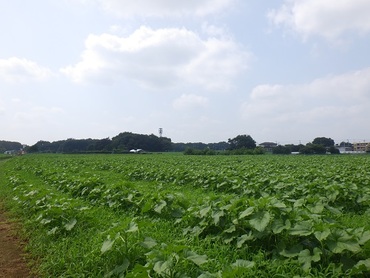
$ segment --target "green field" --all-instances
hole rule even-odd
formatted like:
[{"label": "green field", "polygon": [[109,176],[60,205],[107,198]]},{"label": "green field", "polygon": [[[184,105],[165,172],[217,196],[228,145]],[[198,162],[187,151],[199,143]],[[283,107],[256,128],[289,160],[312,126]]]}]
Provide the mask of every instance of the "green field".
[{"label": "green field", "polygon": [[190,156],[166,154],[148,154],[144,155],[27,155],[0,162],[0,197],[23,225],[23,236],[28,239],[27,249],[30,253],[40,277],[362,277],[370,275],[370,156],[365,155],[289,156]]}]

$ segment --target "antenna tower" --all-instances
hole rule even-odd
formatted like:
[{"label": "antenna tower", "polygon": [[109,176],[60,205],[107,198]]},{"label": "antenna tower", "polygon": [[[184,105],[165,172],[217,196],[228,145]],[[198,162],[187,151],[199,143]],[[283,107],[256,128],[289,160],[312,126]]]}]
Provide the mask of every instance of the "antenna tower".
[{"label": "antenna tower", "polygon": [[159,136],[161,139],[163,132],[163,128],[159,128]]}]

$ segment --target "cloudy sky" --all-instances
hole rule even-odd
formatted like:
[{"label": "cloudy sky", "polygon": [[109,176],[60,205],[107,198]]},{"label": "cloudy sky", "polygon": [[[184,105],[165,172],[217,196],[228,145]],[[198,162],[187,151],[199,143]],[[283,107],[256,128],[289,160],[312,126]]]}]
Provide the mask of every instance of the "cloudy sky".
[{"label": "cloudy sky", "polygon": [[240,134],[249,134],[259,143],[266,141],[297,144],[311,141],[316,137],[330,137],[337,142],[370,140],[370,0],[286,0],[274,1],[246,0],[58,0],[0,0],[0,140],[16,141],[31,145],[40,140],[54,141],[70,138],[108,138],[125,131],[158,135],[158,129],[163,127],[163,136],[171,138],[173,142],[214,142],[225,141]]}]

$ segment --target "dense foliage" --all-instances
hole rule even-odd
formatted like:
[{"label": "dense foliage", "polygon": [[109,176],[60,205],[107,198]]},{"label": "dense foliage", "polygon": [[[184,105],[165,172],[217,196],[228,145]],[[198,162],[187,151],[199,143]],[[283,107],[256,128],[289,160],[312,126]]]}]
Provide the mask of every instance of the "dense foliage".
[{"label": "dense foliage", "polygon": [[228,139],[228,143],[230,144],[229,148],[230,150],[241,149],[252,149],[256,148],[256,143],[254,139],[249,135],[239,135],[234,138]]},{"label": "dense foliage", "polygon": [[23,220],[29,242],[29,249],[41,264],[38,269],[41,277],[117,277],[121,275],[127,277],[302,277],[362,277],[370,274],[370,171],[370,156],[187,156],[166,154],[145,156],[129,155],[32,155],[12,158],[1,165],[0,180],[1,195]]},{"label": "dense foliage", "polygon": [[17,142],[8,141],[0,140],[0,153],[4,153],[6,151],[15,150],[19,150],[23,147],[21,143]]},{"label": "dense foliage", "polygon": [[70,139],[51,142],[45,141],[40,141],[26,150],[29,152],[56,153],[95,153],[128,152],[132,149],[142,149],[151,152],[157,152],[168,151],[172,149],[171,139],[164,137],[158,137],[152,134],[150,135],[137,134],[129,132],[124,132],[119,134],[111,139],[107,138],[101,139]]}]

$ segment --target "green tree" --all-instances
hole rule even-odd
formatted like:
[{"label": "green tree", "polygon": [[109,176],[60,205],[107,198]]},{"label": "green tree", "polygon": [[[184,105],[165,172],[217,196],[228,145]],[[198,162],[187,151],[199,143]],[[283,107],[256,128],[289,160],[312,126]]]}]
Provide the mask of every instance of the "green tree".
[{"label": "green tree", "polygon": [[272,151],[273,154],[291,154],[291,152],[290,148],[286,146],[279,145],[275,147],[274,147]]},{"label": "green tree", "polygon": [[329,147],[334,146],[334,140],[330,138],[322,137],[318,137],[314,139],[312,143],[313,144],[317,145],[321,145],[325,147]]},{"label": "green tree", "polygon": [[308,143],[305,147],[300,150],[300,153],[305,154],[325,154],[326,152],[326,148],[322,145],[320,144],[316,144]]},{"label": "green tree", "polygon": [[230,144],[229,148],[230,150],[241,149],[245,148],[248,149],[253,149],[256,147],[256,143],[250,135],[239,135],[234,138],[230,139],[228,139],[228,143]]}]

